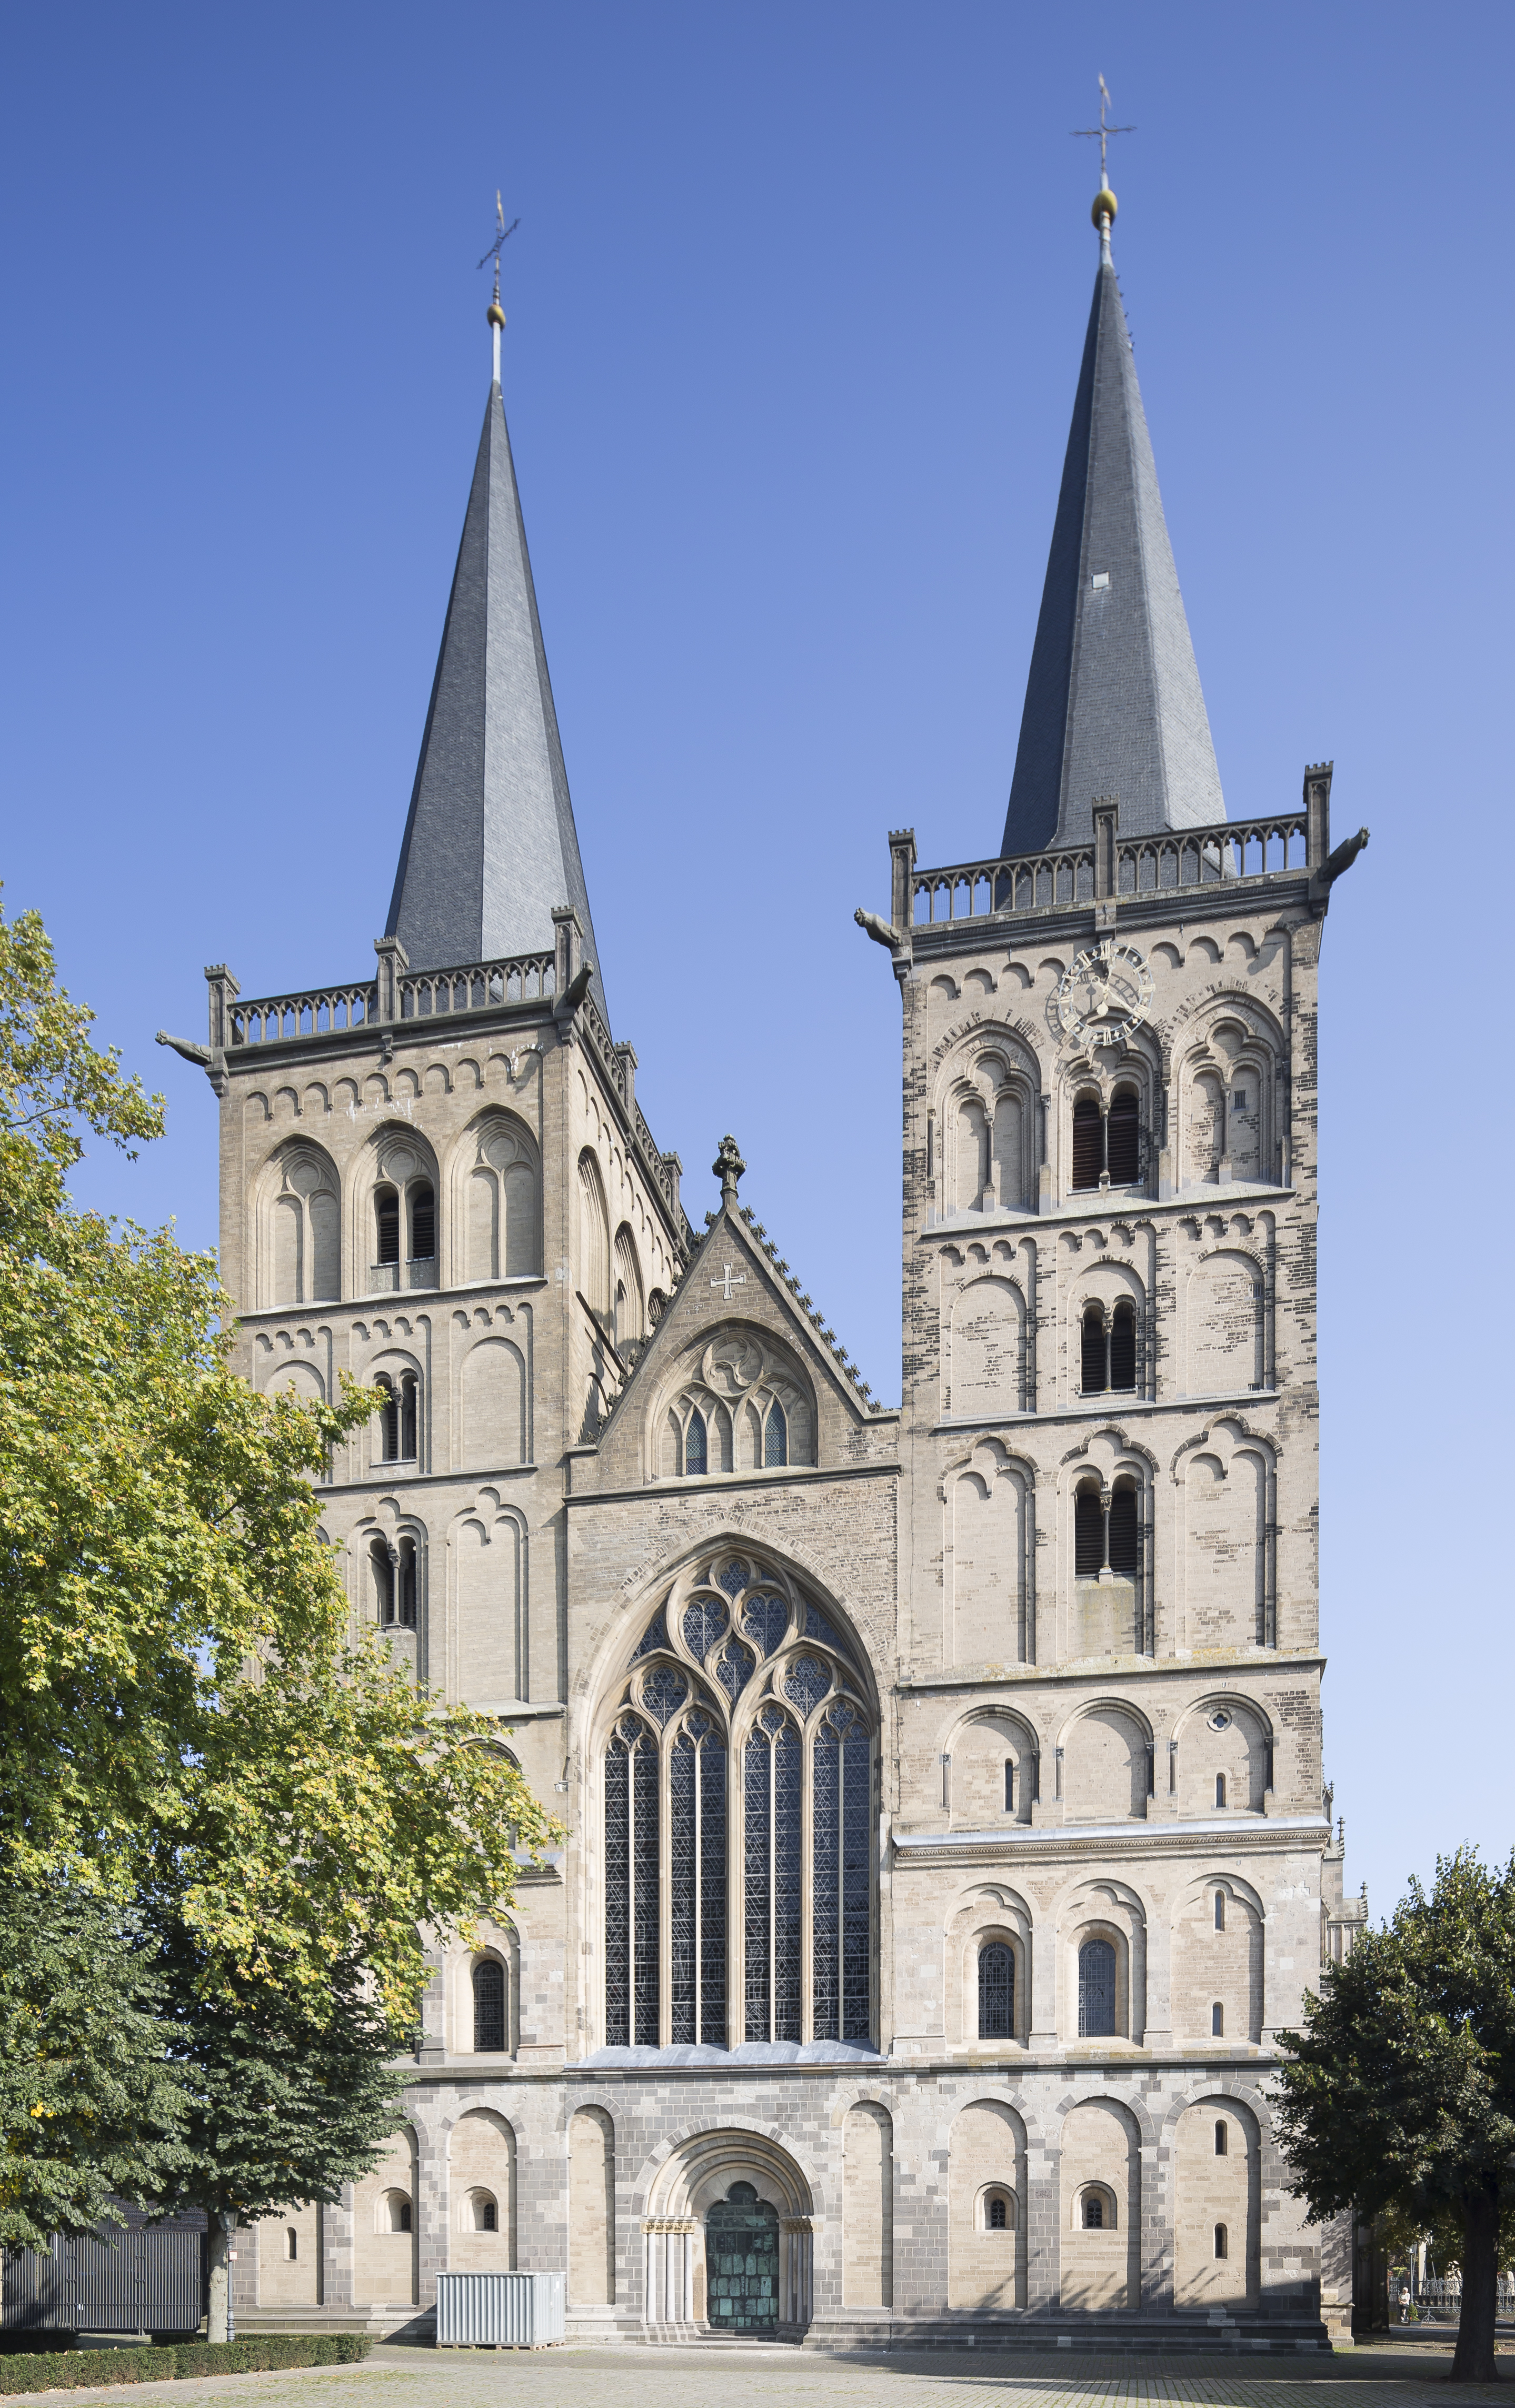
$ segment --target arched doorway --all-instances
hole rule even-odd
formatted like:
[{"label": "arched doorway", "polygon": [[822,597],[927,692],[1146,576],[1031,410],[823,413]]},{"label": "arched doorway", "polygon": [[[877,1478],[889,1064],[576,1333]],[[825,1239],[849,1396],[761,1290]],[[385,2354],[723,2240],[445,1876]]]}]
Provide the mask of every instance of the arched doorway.
[{"label": "arched doorway", "polygon": [[738,2180],[709,2208],[705,2221],[708,2321],[713,2330],[737,2332],[772,2331],[779,2322],[779,2215],[774,2206],[760,2199],[752,2184]]}]

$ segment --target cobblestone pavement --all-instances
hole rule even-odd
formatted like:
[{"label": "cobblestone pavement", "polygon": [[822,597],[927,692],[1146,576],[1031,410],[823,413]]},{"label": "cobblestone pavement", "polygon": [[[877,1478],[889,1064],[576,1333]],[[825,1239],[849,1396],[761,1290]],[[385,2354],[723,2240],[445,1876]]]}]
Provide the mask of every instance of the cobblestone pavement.
[{"label": "cobblestone pavement", "polygon": [[[607,2391],[615,2408],[1446,2408],[1451,2342],[1403,2347],[1387,2341],[1307,2361],[1264,2366],[1232,2358],[1120,2358],[1057,2353],[975,2353],[936,2349],[839,2358],[773,2348],[664,2349],[569,2347],[533,2353],[450,2351],[380,2345],[364,2365],[45,2395],[106,2407],[159,2399],[218,2408],[607,2408]],[[1515,2358],[1515,2341],[1501,2349],[1507,2370],[1501,2389],[1471,2386],[1452,2395],[1461,2402],[1508,2401]]]}]

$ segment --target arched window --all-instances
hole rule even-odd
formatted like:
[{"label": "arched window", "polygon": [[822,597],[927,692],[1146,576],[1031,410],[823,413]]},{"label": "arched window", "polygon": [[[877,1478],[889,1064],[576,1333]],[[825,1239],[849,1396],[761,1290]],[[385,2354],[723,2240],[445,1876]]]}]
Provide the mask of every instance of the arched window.
[{"label": "arched window", "polygon": [[1084,2193],[1081,2204],[1082,2212],[1081,2218],[1083,2229],[1093,2230],[1106,2229],[1106,2201],[1103,2192],[1091,2188]]},{"label": "arched window", "polygon": [[1214,1928],[1218,1931],[1223,1931],[1225,1928],[1225,1903],[1223,1891],[1216,1890],[1214,1900]]},{"label": "arched window", "polygon": [[1102,1114],[1097,1097],[1086,1096],[1079,1098],[1074,1106],[1073,1124],[1072,1186],[1075,1191],[1095,1189],[1099,1186],[1102,1168],[1103,1139]]},{"label": "arched window", "polygon": [[376,1376],[375,1384],[379,1393],[380,1456],[386,1462],[397,1460],[400,1450],[400,1405],[393,1383],[387,1373],[380,1372]]},{"label": "arched window", "polygon": [[1015,1767],[1013,1759],[1006,1759],[1004,1767],[1004,1809],[1007,1813],[1015,1812]]},{"label": "arched window", "polygon": [[389,2190],[382,2198],[383,2228],[394,2232],[409,2233],[412,2229],[412,2204],[408,2196],[397,2190]]},{"label": "arched window", "polygon": [[399,1445],[401,1460],[411,1461],[416,1460],[418,1449],[418,1424],[419,1381],[413,1373],[402,1374]]},{"label": "arched window", "polygon": [[994,1941],[979,1949],[978,1964],[979,1985],[979,2035],[980,2039],[1009,2039],[1014,2037],[1014,1956],[1008,1943]]},{"label": "arched window", "polygon": [[435,1192],[430,1180],[421,1179],[411,1182],[407,1191],[409,1216],[409,1260],[417,1264],[433,1262],[436,1254]]},{"label": "arched window", "polygon": [[269,1170],[278,1184],[271,1197],[271,1226],[264,1220],[266,1252],[263,1283],[264,1305],[275,1306],[335,1299],[341,1294],[341,1211],[336,1168],[327,1156],[315,1148],[299,1145],[282,1152]]},{"label": "arched window", "polygon": [[1212,2004],[1211,2013],[1211,2037],[1223,2037],[1223,2006],[1222,2002],[1217,2001]]},{"label": "arched window", "polygon": [[1136,1089],[1125,1087],[1118,1090],[1111,1100],[1108,1124],[1108,1168],[1111,1186],[1134,1185],[1139,1178],[1139,1106]]},{"label": "arched window", "polygon": [[707,1470],[707,1427],[703,1413],[696,1408],[691,1413],[685,1435],[684,1468],[687,1476],[704,1475]]},{"label": "arched window", "polygon": [[398,1192],[393,1185],[383,1184],[375,1190],[376,1243],[375,1261],[379,1266],[396,1265],[400,1258],[400,1205]]},{"label": "arched window", "polygon": [[1111,1494],[1108,1533],[1109,1565],[1111,1571],[1125,1577],[1134,1577],[1139,1570],[1139,1526],[1137,1492],[1135,1484],[1128,1479],[1116,1483]]},{"label": "arched window", "polygon": [[1225,2259],[1228,2256],[1228,2235],[1227,2227],[1222,2223],[1217,2223],[1214,2228],[1214,2255],[1217,2259]]},{"label": "arched window", "polygon": [[1115,1305],[1110,1326],[1108,1365],[1108,1384],[1112,1391],[1126,1392],[1135,1390],[1136,1383],[1136,1317],[1133,1303],[1122,1299]]},{"label": "arched window", "polygon": [[623,1224],[617,1232],[614,1250],[615,1259],[614,1340],[618,1349],[623,1350],[638,1341],[644,1333],[643,1284],[634,1240],[629,1226]]},{"label": "arched window", "polygon": [[[647,1626],[631,1656],[605,1757],[606,2042],[659,2047],[836,2040],[866,2044],[872,2031],[873,1769],[871,1727],[857,1692],[862,1677],[832,1620],[788,1583],[746,1558],[717,1557],[685,1574]],[[729,1902],[739,1870],[743,1904],[732,1932]]]},{"label": "arched window", "polygon": [[400,1541],[397,1585],[398,1620],[402,1627],[413,1628],[417,1627],[417,1552],[414,1540],[407,1536]]},{"label": "arched window", "polygon": [[1114,2036],[1116,2029],[1116,1957],[1113,1943],[1101,1938],[1084,1942],[1079,1953],[1079,2037]]},{"label": "arched window", "polygon": [[1077,1577],[1096,1577],[1104,1567],[1105,1552],[1105,1517],[1099,1490],[1093,1486],[1079,1487],[1075,1498],[1075,1572]]},{"label": "arched window", "polygon": [[496,2200],[488,2191],[477,2190],[472,2194],[473,2224],[475,2230],[493,2233],[498,2230],[498,2205]]},{"label": "arched window", "polygon": [[770,1406],[765,1419],[764,1436],[764,1462],[766,1469],[785,1467],[788,1460],[788,1437],[786,1417],[781,1405],[776,1398]]},{"label": "arched window", "polygon": [[1222,1773],[1217,1773],[1215,1777],[1215,1791],[1214,1803],[1218,1809],[1225,1807],[1227,1802],[1226,1792],[1226,1776]]},{"label": "arched window", "polygon": [[506,1990],[504,1968],[496,1958],[482,1958],[474,1966],[472,1980],[474,2020],[473,2046],[476,2053],[503,2053],[506,2048]]},{"label": "arched window", "polygon": [[395,1569],[387,1544],[382,1539],[375,1538],[370,1544],[370,1559],[374,1584],[377,1619],[381,1627],[393,1625],[396,1615],[396,1592]]},{"label": "arched window", "polygon": [[1104,1311],[1098,1303],[1092,1303],[1084,1309],[1081,1331],[1080,1383],[1082,1393],[1088,1395],[1103,1393],[1108,1385],[1107,1337]]},{"label": "arched window", "polygon": [[285,2255],[288,2261],[298,2261],[298,2232],[295,2227],[290,2226],[285,2229]]},{"label": "arched window", "polygon": [[1008,2224],[1008,2202],[1004,2197],[996,2194],[991,2197],[987,2203],[986,2226],[989,2230],[1005,2230]]},{"label": "arched window", "polygon": [[1228,2155],[1228,2128],[1224,2118],[1216,2119],[1214,2130],[1215,2153],[1218,2157]]}]

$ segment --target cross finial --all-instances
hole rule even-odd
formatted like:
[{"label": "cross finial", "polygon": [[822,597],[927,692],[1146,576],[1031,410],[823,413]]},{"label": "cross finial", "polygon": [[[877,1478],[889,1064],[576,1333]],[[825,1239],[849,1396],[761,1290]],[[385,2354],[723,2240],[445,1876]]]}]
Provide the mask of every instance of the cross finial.
[{"label": "cross finial", "polygon": [[496,234],[493,241],[477,265],[479,269],[493,262],[493,291],[487,315],[493,337],[493,381],[500,382],[500,336],[506,322],[500,299],[500,253],[504,243],[521,223],[519,216],[507,228],[504,221],[502,194],[496,189]]},{"label": "cross finial", "polygon": [[1113,105],[1104,78],[1101,73],[1098,78],[1100,94],[1099,123],[1092,128],[1073,130],[1074,138],[1096,138],[1100,141],[1101,188],[1094,201],[1092,215],[1102,238],[1102,247],[1108,250],[1109,231],[1116,213],[1116,198],[1109,186],[1108,171],[1108,141],[1110,136],[1136,130],[1135,126],[1119,126],[1108,123],[1107,112]]},{"label": "cross finial", "polygon": [[739,1181],[747,1167],[740,1154],[734,1137],[727,1133],[721,1140],[716,1160],[712,1166],[713,1174],[721,1179],[723,1205],[736,1206]]}]

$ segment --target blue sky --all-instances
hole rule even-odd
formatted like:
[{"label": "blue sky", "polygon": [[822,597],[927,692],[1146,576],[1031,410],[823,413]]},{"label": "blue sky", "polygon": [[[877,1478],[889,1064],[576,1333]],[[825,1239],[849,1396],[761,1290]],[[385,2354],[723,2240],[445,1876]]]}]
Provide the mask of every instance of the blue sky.
[{"label": "blue sky", "polygon": [[1332,907],[1322,974],[1322,1451],[1327,1764],[1376,1912],[1460,1838],[1508,1851],[1508,1389],[1493,1360],[1508,1161],[1496,913],[1509,811],[1509,352],[1501,150],[1492,129],[1512,66],[1508,7],[862,5],[393,7],[10,9],[0,25],[6,381],[0,393],[0,762],[7,907],[43,910],[71,988],[170,1103],[169,1137],[134,1167],[92,1156],[78,1192],[202,1245],[215,1240],[214,1112],[200,1074],[151,1047],[156,1027],[203,1034],[205,962],[229,960],[248,994],[363,973],[387,905],[488,379],[483,250],[497,184],[521,227],[506,250],[506,396],[613,1023],[638,1049],[638,1094],[699,1223],[721,1131],[739,1136],[751,1203],[883,1396],[898,1396],[898,1014],[889,967],[850,916],[887,903],[887,829],[912,824],[924,865],[996,849],[1094,261],[1093,117],[1101,69],[1117,102],[1118,257],[1176,553],[1232,814],[1292,808],[1305,761],[1335,756],[1336,832],[1368,822],[1374,839]]}]

